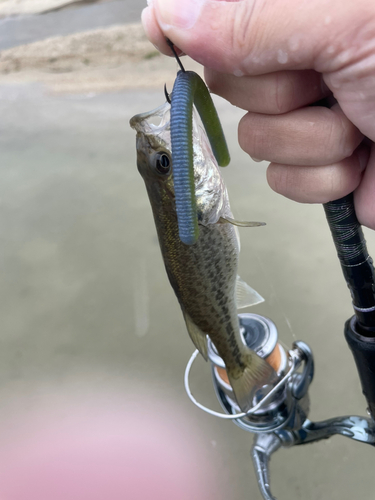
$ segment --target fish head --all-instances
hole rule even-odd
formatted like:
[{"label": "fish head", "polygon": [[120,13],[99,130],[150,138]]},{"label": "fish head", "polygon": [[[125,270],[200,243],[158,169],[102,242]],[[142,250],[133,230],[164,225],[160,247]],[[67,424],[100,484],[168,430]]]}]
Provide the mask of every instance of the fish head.
[{"label": "fish head", "polygon": [[166,190],[173,195],[172,158],[170,143],[170,129],[169,125],[170,111],[170,106],[168,102],[149,112],[138,114],[131,118],[130,123],[131,127],[136,130],[137,134],[136,138],[137,164],[138,169],[145,182],[147,187],[154,186]]},{"label": "fish head", "polygon": [[[170,104],[166,102],[154,110],[136,115],[130,121],[130,126],[137,131],[137,165],[149,191],[154,191],[162,189],[167,191],[169,195],[174,197],[172,154],[170,131]],[[221,217],[232,216],[230,209],[227,191],[203,125],[197,112],[193,107],[193,156],[195,192],[197,208],[197,215],[199,223],[205,225],[216,223]]]}]

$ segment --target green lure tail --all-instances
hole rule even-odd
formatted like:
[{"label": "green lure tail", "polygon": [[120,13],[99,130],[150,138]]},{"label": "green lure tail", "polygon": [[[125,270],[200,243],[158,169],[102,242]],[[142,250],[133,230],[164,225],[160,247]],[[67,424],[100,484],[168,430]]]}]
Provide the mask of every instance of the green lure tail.
[{"label": "green lure tail", "polygon": [[195,193],[193,153],[193,121],[192,116],[194,104],[200,116],[213,152],[219,166],[227,166],[230,161],[230,157],[225,138],[218,115],[209,92],[203,80],[195,72],[180,70],[177,75],[171,96],[171,117],[170,122],[174,186],[179,233],[179,237],[184,244],[191,245],[197,241],[199,233]]}]

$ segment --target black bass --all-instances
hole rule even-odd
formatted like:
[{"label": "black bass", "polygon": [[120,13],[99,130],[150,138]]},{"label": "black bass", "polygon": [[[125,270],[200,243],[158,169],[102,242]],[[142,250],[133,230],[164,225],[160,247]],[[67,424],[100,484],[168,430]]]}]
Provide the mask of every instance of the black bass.
[{"label": "black bass", "polygon": [[170,134],[170,105],[166,103],[151,112],[137,115],[130,120],[130,124],[137,132],[137,165],[147,188],[166,270],[171,284],[179,301],[190,337],[201,354],[207,360],[207,334],[212,341],[226,366],[227,373],[239,407],[246,412],[255,404],[255,392],[263,386],[275,382],[276,374],[273,368],[245,345],[240,334],[237,309],[262,302],[263,298],[237,276],[238,259],[240,248],[237,225],[260,225],[256,223],[241,223],[234,220],[231,212],[227,191],[205,133],[196,112],[193,121],[194,177],[199,229],[199,239],[192,245],[185,245],[179,239],[173,182]]}]

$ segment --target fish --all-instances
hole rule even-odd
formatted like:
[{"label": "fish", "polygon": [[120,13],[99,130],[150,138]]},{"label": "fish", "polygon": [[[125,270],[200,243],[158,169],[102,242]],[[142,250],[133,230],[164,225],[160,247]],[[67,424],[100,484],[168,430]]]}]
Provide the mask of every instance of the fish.
[{"label": "fish", "polygon": [[263,298],[237,275],[240,246],[237,226],[255,226],[261,223],[242,222],[235,220],[231,211],[227,189],[212,151],[202,123],[194,108],[193,113],[193,140],[194,178],[199,234],[197,241],[191,245],[185,245],[179,238],[174,189],[170,129],[170,104],[167,102],[152,111],[135,115],[130,121],[131,127],[136,130],[137,167],[145,183],[152,210],[163,260],[170,283],[179,302],[189,335],[202,356],[207,361],[207,335],[225,364],[227,373],[237,404],[242,411],[247,413],[257,402],[257,391],[264,386],[273,384],[276,378],[276,372],[267,362],[246,346],[240,332],[237,309],[262,302]]}]

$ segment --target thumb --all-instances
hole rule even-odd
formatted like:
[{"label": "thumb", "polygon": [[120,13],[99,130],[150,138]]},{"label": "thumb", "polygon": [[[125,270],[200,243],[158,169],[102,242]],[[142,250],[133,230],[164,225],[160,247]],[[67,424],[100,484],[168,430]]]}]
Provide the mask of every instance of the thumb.
[{"label": "thumb", "polygon": [[[172,54],[162,38],[167,36],[181,50],[203,65],[221,72],[231,73],[240,76],[247,74],[253,75],[288,69],[314,69],[320,72],[328,72],[336,70],[351,58],[345,46],[355,39],[358,43],[358,34],[367,23],[369,18],[374,20],[375,10],[372,0],[345,1],[339,0],[317,0],[311,1],[291,0],[241,0],[237,1],[209,0],[149,0],[149,6],[143,13],[143,23],[150,39],[163,53]],[[353,46],[352,59],[359,55]],[[346,61],[342,61],[342,54],[346,56]]]}]

